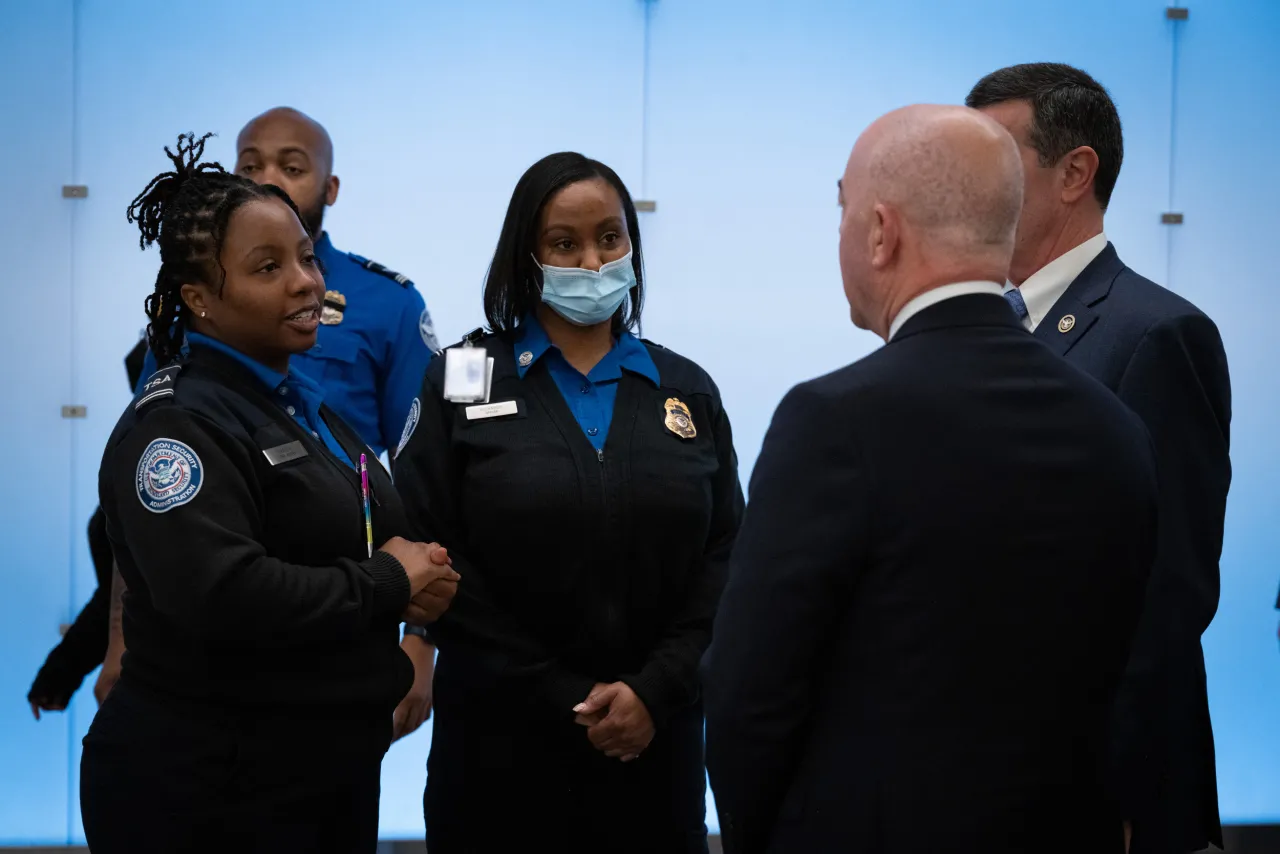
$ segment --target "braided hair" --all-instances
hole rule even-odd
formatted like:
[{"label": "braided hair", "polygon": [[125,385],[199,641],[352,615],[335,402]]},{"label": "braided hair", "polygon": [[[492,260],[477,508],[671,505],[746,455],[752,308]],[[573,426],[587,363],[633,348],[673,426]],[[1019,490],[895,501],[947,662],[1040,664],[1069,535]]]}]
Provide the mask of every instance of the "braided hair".
[{"label": "braided hair", "polygon": [[298,215],[297,207],[283,190],[273,185],[257,185],[248,179],[228,172],[218,162],[200,162],[209,133],[197,139],[192,133],[179,135],[176,152],[164,149],[174,168],[155,177],[131,203],[127,212],[128,220],[140,227],[140,247],[144,249],[158,242],[162,261],[153,292],[145,301],[148,345],[160,367],[169,363],[179,354],[191,314],[180,293],[184,284],[200,282],[220,293],[227,275],[220,258],[229,218],[238,208],[251,201],[281,199]]}]

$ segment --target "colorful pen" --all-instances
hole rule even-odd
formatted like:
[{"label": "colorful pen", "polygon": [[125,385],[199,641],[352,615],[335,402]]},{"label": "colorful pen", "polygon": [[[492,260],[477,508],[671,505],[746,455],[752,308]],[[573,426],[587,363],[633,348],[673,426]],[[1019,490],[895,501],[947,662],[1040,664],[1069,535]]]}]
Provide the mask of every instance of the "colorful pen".
[{"label": "colorful pen", "polygon": [[367,546],[367,554],[371,559],[374,549],[371,516],[370,497],[366,454],[361,453],[360,458],[360,468],[362,491],[362,497],[365,522]]}]

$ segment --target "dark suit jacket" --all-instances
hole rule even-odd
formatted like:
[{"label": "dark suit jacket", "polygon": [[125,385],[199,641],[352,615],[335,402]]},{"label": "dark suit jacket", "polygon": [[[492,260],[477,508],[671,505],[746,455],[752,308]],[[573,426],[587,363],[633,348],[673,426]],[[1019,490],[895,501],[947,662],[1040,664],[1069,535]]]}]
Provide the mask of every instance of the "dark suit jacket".
[{"label": "dark suit jacket", "polygon": [[1118,852],[1123,845],[1119,814],[1106,801],[1102,772],[1108,719],[1141,606],[1156,539],[1156,486],[1152,445],[1140,421],[1100,384],[1068,364],[1022,329],[1005,301],[990,294],[949,299],[913,316],[889,345],[851,366],[791,390],[775,414],[753,475],[748,506],[704,669],[708,762],[727,852]]},{"label": "dark suit jacket", "polygon": [[1121,690],[1115,729],[1114,774],[1118,794],[1134,826],[1133,854],[1195,851],[1221,841],[1213,744],[1200,637],[1213,618],[1219,601],[1219,568],[1226,500],[1231,474],[1229,455],[1230,385],[1226,358],[1218,330],[1210,319],[1189,302],[1126,268],[1111,244],[1080,274],[1037,328],[1035,336],[1078,367],[1102,381],[1144,420],[1156,446],[1161,493],[1159,550],[1132,656]]}]

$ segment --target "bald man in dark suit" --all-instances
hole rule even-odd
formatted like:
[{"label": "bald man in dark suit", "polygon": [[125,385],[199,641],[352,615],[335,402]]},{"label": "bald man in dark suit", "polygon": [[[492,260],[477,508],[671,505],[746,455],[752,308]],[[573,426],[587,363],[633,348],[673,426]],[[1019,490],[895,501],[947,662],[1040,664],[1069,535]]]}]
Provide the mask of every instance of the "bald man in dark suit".
[{"label": "bald man in dark suit", "polygon": [[1151,442],[1140,420],[1099,383],[1073,367],[1025,330],[1001,295],[1023,195],[1017,146],[1000,125],[965,107],[916,107],[892,113],[870,127],[854,148],[842,186],[841,265],[854,322],[886,339],[885,347],[853,365],[794,388],[778,407],[753,474],[750,498],[704,668],[708,763],[728,853],[795,852],[1119,854],[1123,849],[1122,816],[1107,792],[1104,768],[1109,717],[1138,617],[1156,542],[1156,483]]}]

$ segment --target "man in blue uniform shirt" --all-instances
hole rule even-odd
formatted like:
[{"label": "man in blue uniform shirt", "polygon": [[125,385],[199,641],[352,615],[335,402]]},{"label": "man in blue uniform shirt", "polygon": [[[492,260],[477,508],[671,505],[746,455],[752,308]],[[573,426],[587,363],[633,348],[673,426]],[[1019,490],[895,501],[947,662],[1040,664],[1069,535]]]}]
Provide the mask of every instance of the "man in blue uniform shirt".
[{"label": "man in blue uniform shirt", "polygon": [[[315,250],[324,271],[326,294],[317,343],[310,351],[293,356],[290,369],[301,372],[321,386],[325,402],[351,426],[376,454],[395,450],[432,354],[437,348],[433,324],[423,299],[408,278],[365,258],[336,249],[323,229],[324,209],[336,202],[341,181],[333,172],[333,146],[327,131],[317,122],[293,108],[281,107],[267,111],[247,123],[237,136],[236,172],[258,183],[276,185],[285,190],[298,207],[306,226],[315,239]],[[416,730],[430,712],[433,650],[413,627],[406,627],[405,651],[413,658],[418,676],[412,691],[396,712],[396,737]],[[149,351],[138,389],[158,369]]]}]

